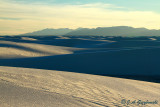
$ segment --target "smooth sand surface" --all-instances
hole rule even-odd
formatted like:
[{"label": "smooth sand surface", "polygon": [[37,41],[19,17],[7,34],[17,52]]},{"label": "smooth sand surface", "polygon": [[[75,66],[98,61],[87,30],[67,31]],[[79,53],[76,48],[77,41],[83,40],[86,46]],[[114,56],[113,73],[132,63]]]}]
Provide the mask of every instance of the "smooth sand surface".
[{"label": "smooth sand surface", "polygon": [[6,41],[0,41],[0,58],[16,58],[33,57],[46,56],[66,54],[71,54],[75,51],[77,50],[81,50],[81,49],[69,47],[59,46],[48,45],[32,43],[26,43]]},{"label": "smooth sand surface", "polygon": [[[136,101],[140,100],[145,101],[156,101],[154,100],[160,101],[160,84],[156,83],[146,82],[134,80],[116,78],[112,77],[99,76],[93,75],[76,73],[60,71],[47,70],[37,69],[22,68],[10,67],[6,67],[0,66],[0,107],[66,107],[79,107],[77,106],[85,107],[89,106],[94,107],[119,107],[128,106],[121,103],[121,100],[124,99],[133,101],[136,100]],[[128,107],[159,107],[160,105],[159,103],[157,104],[146,104],[145,106],[134,104],[129,104]]]}]

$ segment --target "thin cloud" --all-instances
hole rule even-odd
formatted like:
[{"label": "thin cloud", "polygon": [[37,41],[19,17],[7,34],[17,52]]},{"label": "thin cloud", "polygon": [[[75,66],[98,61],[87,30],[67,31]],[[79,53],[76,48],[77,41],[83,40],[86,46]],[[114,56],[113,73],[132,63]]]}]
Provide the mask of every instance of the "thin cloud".
[{"label": "thin cloud", "polygon": [[0,17],[0,19],[5,20],[23,20],[20,18],[16,18],[4,17]]}]

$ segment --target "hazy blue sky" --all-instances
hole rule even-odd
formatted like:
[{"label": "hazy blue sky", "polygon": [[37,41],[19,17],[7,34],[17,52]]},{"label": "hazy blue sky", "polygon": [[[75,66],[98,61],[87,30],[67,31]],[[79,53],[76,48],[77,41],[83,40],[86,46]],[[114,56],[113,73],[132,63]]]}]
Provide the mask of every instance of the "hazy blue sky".
[{"label": "hazy blue sky", "polygon": [[147,10],[151,11],[160,12],[160,0],[12,0],[18,2],[19,2],[23,3],[21,2],[28,3],[38,3],[53,4],[81,4],[96,3],[103,3],[112,4],[118,6],[120,6],[128,8],[132,10],[136,10],[149,11]]},{"label": "hazy blue sky", "polygon": [[0,0],[0,34],[19,34],[29,32],[46,28],[62,28],[66,27],[76,29],[74,28],[82,27],[95,28],[93,27],[122,26],[120,25],[127,26],[140,27],[144,27],[152,29],[160,29],[160,24],[159,26],[160,20],[160,0]]}]

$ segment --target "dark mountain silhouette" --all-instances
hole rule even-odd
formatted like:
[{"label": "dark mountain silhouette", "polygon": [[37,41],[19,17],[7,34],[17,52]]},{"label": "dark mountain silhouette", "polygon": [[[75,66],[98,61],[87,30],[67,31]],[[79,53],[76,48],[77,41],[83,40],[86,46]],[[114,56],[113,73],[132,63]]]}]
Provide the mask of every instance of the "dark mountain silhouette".
[{"label": "dark mountain silhouette", "polygon": [[93,29],[82,28],[82,29],[75,30],[65,35],[71,36],[69,35],[73,36],[77,36],[78,34],[78,36],[87,35],[92,35],[97,36],[95,35],[102,36],[160,36],[160,30],[151,30],[144,28],[136,28],[125,26],[119,26],[115,27],[100,27]]},{"label": "dark mountain silhouette", "polygon": [[27,36],[40,35],[40,36],[47,35],[47,36],[50,35],[56,35],[54,36],[64,35],[72,31],[72,29],[64,28],[56,29],[52,29],[46,28],[48,29],[42,29],[44,30],[37,31],[30,33],[22,34],[22,36]]},{"label": "dark mountain silhouette", "polygon": [[53,35],[57,36],[57,35],[74,36],[160,36],[160,30],[156,30],[154,29],[152,30],[144,28],[135,28],[127,26],[116,26],[114,27],[100,27],[91,29],[87,28],[82,28],[74,29],[76,30],[66,28],[60,29],[46,29],[39,31],[37,31],[32,33],[22,34],[25,35],[29,36],[40,35]]}]

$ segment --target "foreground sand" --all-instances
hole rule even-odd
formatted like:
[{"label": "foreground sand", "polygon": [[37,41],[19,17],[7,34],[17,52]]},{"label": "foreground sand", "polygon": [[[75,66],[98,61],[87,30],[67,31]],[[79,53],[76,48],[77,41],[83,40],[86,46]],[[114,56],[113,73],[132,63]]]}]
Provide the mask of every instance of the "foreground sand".
[{"label": "foreground sand", "polygon": [[100,76],[85,74],[66,72],[60,71],[56,71],[37,69],[20,68],[12,67],[6,67],[0,66],[0,107],[79,107],[85,107],[89,106],[94,107],[102,106],[102,107],[106,106],[111,107],[120,107],[127,106],[127,104],[121,104],[122,99],[130,100],[132,101],[136,100],[136,101],[140,100],[145,101],[155,101],[155,100],[159,101],[158,104],[147,104],[142,106],[142,104],[139,105],[135,104],[129,104],[128,107],[159,107],[160,97],[160,84],[140,81],[135,80],[123,79],[111,77]]}]

